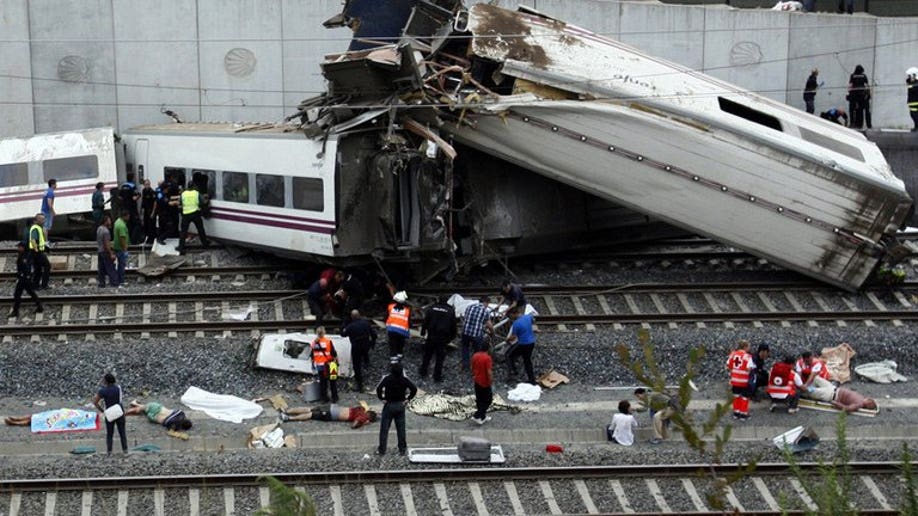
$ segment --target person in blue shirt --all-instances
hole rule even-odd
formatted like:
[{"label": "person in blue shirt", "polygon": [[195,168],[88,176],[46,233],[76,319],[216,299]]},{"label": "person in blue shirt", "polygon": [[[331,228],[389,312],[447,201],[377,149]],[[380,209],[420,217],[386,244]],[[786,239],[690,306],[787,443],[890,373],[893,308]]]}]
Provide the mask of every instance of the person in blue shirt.
[{"label": "person in blue shirt", "polygon": [[48,187],[42,200],[41,212],[45,217],[43,227],[45,231],[46,237],[52,227],[54,215],[56,214],[54,205],[55,199],[55,190],[57,186],[56,179],[50,179],[48,182]]},{"label": "person in blue shirt", "polygon": [[103,190],[104,186],[104,182],[98,182],[95,186],[95,190],[91,197],[92,211],[92,216],[95,228],[98,228],[102,223],[104,213],[105,203],[106,203]]},{"label": "person in blue shirt", "polygon": [[510,317],[513,321],[511,329],[511,334],[508,338],[508,343],[514,346],[507,359],[511,377],[516,375],[516,361],[518,357],[522,357],[523,364],[527,375],[528,383],[535,385],[536,383],[532,361],[532,355],[536,341],[533,326],[533,315],[524,313],[523,307],[515,307],[510,313]]},{"label": "person in blue shirt", "polygon": [[[847,115],[844,109],[832,107],[828,110],[820,114],[821,118],[846,126],[847,126],[849,120]],[[841,122],[840,119],[844,119],[844,122]]]}]

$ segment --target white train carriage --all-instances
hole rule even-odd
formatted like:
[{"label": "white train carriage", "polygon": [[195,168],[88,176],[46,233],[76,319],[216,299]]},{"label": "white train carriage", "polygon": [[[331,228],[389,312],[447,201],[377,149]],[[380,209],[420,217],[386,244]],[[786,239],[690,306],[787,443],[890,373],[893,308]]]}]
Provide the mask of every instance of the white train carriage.
[{"label": "white train carriage", "polygon": [[311,257],[346,264],[349,258],[365,262],[371,256],[390,258],[416,251],[438,252],[450,248],[444,234],[430,235],[421,229],[431,223],[432,216],[416,204],[417,190],[442,188],[443,179],[411,168],[385,167],[388,173],[379,173],[369,165],[389,155],[377,148],[375,131],[358,131],[353,136],[331,132],[324,138],[311,139],[287,126],[230,124],[226,123],[184,123],[136,127],[123,133],[127,168],[156,183],[171,174],[180,185],[192,181],[210,197],[210,215],[204,224],[210,238],[298,258]]},{"label": "white train carriage", "polygon": [[[90,212],[92,195],[98,182],[104,183],[105,191],[118,185],[118,151],[112,127],[41,134],[29,137],[0,139],[0,222],[8,222],[26,219],[40,211],[49,180],[54,179],[58,182],[55,194],[54,208],[57,216]],[[58,218],[54,223],[63,222],[64,218]]]}]

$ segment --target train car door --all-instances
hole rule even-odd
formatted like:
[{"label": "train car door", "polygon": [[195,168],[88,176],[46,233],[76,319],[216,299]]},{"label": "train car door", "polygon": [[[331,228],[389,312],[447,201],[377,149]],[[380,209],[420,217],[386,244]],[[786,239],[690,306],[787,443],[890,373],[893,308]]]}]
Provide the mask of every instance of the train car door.
[{"label": "train car door", "polygon": [[418,171],[413,162],[408,166],[401,168],[395,175],[397,197],[396,214],[396,227],[399,248],[416,247],[420,246],[420,223],[419,218],[420,212],[418,194],[417,176]]},{"label": "train car door", "polygon": [[134,163],[136,167],[137,175],[137,184],[142,184],[147,177],[147,167],[149,143],[148,139],[138,139],[135,144],[135,156]]}]

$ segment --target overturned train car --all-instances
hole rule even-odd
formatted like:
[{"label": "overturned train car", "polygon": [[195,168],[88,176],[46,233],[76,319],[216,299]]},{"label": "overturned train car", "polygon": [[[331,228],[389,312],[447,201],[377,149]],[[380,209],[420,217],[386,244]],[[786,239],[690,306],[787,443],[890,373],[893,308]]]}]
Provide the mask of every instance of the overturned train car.
[{"label": "overturned train car", "polygon": [[[517,12],[479,3],[468,9],[454,0],[376,2],[349,0],[343,13],[328,23],[353,26],[356,33],[352,52],[330,57],[322,66],[329,83],[328,95],[304,104],[303,116],[320,106],[337,117],[361,115],[360,103],[388,107],[393,126],[410,125],[427,140],[467,146],[647,216],[735,246],[796,271],[851,291],[860,288],[881,262],[900,259],[912,251],[894,238],[912,203],[901,180],[895,177],[877,146],[855,132],[685,67],[646,55],[639,50],[525,8]],[[380,17],[369,35],[364,20],[395,2],[407,13],[402,20]]]},{"label": "overturned train car", "polygon": [[[136,127],[123,134],[127,169],[155,182],[168,178],[180,184],[192,182],[211,199],[207,225],[208,237],[295,258],[308,259],[345,266],[372,263],[374,259],[410,265],[416,279],[502,256],[569,249],[592,245],[599,234],[603,243],[684,234],[681,230],[618,207],[569,186],[530,173],[470,148],[462,149],[462,159],[452,159],[424,137],[392,125],[385,110],[373,110],[316,134],[317,124],[297,125],[208,123],[182,123]],[[325,119],[331,114],[321,110],[313,114]]]}]

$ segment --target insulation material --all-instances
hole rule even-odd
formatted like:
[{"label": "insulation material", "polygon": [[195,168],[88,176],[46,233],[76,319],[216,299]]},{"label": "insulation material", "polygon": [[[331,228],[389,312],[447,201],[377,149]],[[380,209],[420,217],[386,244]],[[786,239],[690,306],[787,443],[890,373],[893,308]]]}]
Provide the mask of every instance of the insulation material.
[{"label": "insulation material", "polygon": [[829,348],[823,348],[821,352],[821,359],[826,363],[826,367],[829,373],[829,379],[841,383],[849,382],[851,377],[850,368],[850,359],[856,355],[854,349],[847,343],[843,343],[835,347]]}]

